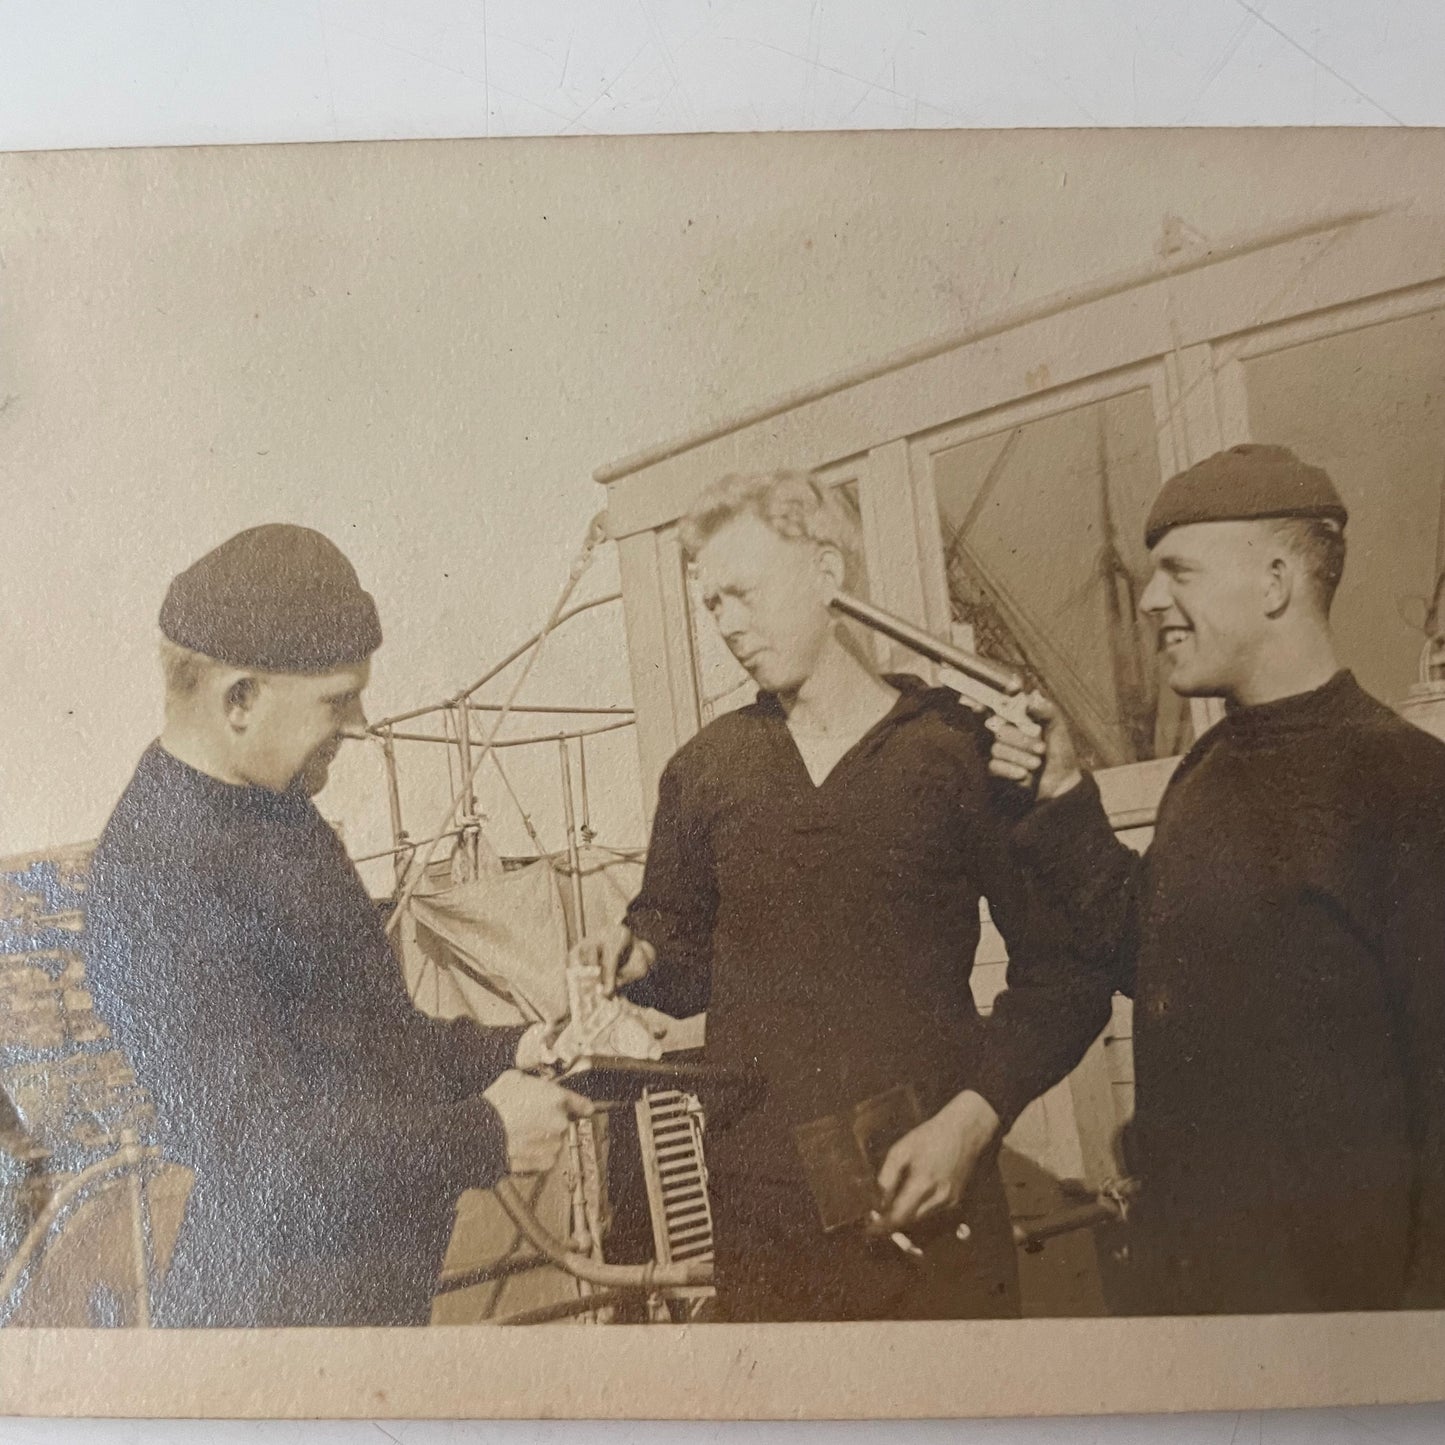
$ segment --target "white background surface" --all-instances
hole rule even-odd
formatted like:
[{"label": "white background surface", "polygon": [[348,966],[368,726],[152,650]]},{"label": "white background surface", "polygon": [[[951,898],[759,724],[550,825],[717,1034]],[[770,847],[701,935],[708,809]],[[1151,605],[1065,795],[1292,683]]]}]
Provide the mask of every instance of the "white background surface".
[{"label": "white background surface", "polygon": [[[1445,122],[1445,6],[1434,0],[815,0],[230,0],[0,0],[0,150],[454,136],[776,129],[1116,125],[1437,125]],[[1166,1445],[1415,1443],[1445,1439],[1445,1409],[1430,1407],[1109,1420],[967,1422],[880,1426],[493,1424],[229,1424],[0,1421],[0,1445],[78,1441],[356,1442],[583,1441],[955,1441],[996,1445],[1159,1441]]]},{"label": "white background surface", "polygon": [[12,148],[565,133],[952,126],[1439,124],[1445,112],[1439,81],[1445,18],[1438,0],[912,0],[357,0],[0,0],[0,144]]}]

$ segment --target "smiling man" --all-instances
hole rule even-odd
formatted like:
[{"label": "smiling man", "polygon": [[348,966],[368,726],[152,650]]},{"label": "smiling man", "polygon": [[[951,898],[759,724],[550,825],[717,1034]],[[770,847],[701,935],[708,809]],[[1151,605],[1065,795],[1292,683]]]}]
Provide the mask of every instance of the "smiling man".
[{"label": "smiling man", "polygon": [[[725,477],[704,493],[682,527],[683,544],[719,634],[760,688],[755,703],[713,721],[674,756],[663,774],[643,884],[622,930],[591,945],[605,973],[618,976],[634,998],[680,1016],[706,1008],[708,1061],[760,1071],[770,1091],[759,1111],[708,1137],[721,1309],[731,1321],[988,1317],[1019,1311],[1009,1212],[994,1158],[998,1133],[1039,1087],[1060,1048],[1084,1047],[1107,1017],[1108,997],[1071,987],[1061,929],[1032,904],[1009,857],[1007,822],[988,779],[988,733],[953,693],[905,675],[879,677],[828,605],[859,564],[856,526],[835,495],[804,474]],[[981,896],[1010,944],[1011,969],[1054,981],[1014,995],[1004,1013],[1047,1014],[1053,1031],[992,1030],[979,1018],[968,982],[980,933]]]},{"label": "smiling man", "polygon": [[1079,774],[1067,730],[1050,705],[1040,706],[1044,742],[1000,726],[991,766],[1000,777],[1037,781],[1037,800],[1014,839],[1071,921],[1106,985],[1134,997],[1136,1105],[1129,1152],[1143,1189],[1134,1220],[1141,1309],[1150,1313],[1246,1313],[1445,1306],[1445,747],[1364,693],[1337,661],[1328,616],[1344,563],[1346,511],[1329,477],[1280,446],[1243,445],[1212,457],[1173,479],[1160,491],[1145,530],[1155,572],[1140,605],[1156,625],[1164,677],[1181,695],[1224,699],[1226,715],[1192,747],[1167,786],[1149,852],[1140,858],[1113,838],[1094,781]]},{"label": "smiling man", "polygon": [[298,526],[266,525],[237,534],[173,579],[160,614],[166,719],[114,811],[93,857],[87,913],[87,976],[97,1004],[154,1100],[158,1143],[196,1176],[178,1243],[154,1310],[157,1323],[174,1326],[425,1325],[457,1195],[511,1172],[542,1172],[556,1159],[569,1117],[589,1111],[586,1101],[513,1069],[522,1032],[434,1022],[412,1008],[377,911],[338,839],[313,805],[346,730],[364,726],[361,698],[381,632],[375,607],[346,558],[323,535]]}]

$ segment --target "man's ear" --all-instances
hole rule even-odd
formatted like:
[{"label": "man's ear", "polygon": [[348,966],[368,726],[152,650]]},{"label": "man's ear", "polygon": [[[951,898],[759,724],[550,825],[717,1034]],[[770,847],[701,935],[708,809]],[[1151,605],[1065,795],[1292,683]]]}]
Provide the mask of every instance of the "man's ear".
[{"label": "man's ear", "polygon": [[1298,580],[1296,559],[1281,550],[1271,554],[1267,564],[1265,591],[1265,606],[1267,615],[1272,618],[1282,616],[1289,606]]},{"label": "man's ear", "polygon": [[260,690],[259,680],[251,673],[236,673],[223,680],[222,698],[225,716],[229,726],[236,732],[244,732],[249,725]]},{"label": "man's ear", "polygon": [[818,546],[815,564],[833,592],[843,589],[846,571],[846,564],[842,553],[838,547],[828,543],[823,543]]}]

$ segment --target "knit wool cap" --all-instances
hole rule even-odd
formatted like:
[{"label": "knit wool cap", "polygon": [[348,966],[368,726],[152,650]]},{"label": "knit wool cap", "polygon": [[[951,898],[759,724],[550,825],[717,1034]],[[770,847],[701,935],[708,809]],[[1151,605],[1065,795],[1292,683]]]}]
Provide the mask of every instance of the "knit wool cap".
[{"label": "knit wool cap", "polygon": [[1170,528],[1194,523],[1293,517],[1332,518],[1343,527],[1349,514],[1326,471],[1302,461],[1287,447],[1264,444],[1242,444],[1211,456],[1170,479],[1159,492],[1146,522],[1145,542],[1151,549]]},{"label": "knit wool cap", "polygon": [[227,664],[269,672],[318,673],[362,662],[378,648],[383,638],[374,599],[362,589],[353,566],[333,543],[315,530],[288,524],[269,524],[242,531],[206,554],[172,581],[160,612],[160,629],[173,643]]}]

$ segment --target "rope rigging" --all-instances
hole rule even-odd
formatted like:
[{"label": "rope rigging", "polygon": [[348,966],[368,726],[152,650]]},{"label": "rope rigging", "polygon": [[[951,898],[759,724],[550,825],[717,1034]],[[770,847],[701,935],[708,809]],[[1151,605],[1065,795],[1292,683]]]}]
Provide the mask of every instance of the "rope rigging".
[{"label": "rope rigging", "polygon": [[470,795],[480,768],[498,742],[501,731],[545,647],[547,641],[562,620],[571,596],[593,560],[597,548],[606,538],[606,513],[599,513],[590,523],[583,543],[569,570],[568,577],[542,628],[504,663],[487,674],[452,701],[464,702],[488,680],[513,661],[522,660],[523,664],[489,730],[468,766],[464,766],[461,791],[455,795],[445,815],[430,832],[431,841],[422,846],[412,862],[386,925],[388,933],[396,930],[434,855],[437,845],[458,822],[466,797]]}]

